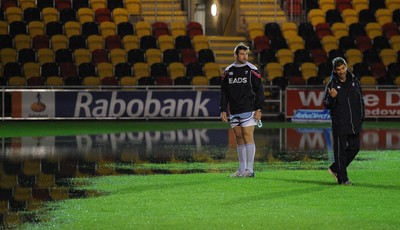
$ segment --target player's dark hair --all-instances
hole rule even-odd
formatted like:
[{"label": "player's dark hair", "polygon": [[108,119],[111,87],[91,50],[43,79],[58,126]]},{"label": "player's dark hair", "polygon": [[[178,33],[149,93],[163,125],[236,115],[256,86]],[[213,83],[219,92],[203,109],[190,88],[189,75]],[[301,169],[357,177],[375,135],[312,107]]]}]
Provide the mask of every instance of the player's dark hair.
[{"label": "player's dark hair", "polygon": [[242,42],[238,44],[234,49],[234,54],[237,55],[238,55],[239,51],[242,50],[249,51],[249,46],[248,46],[244,43]]},{"label": "player's dark hair", "polygon": [[344,58],[340,57],[337,57],[332,60],[333,69],[335,69],[335,68],[340,66],[343,65],[347,66],[347,63]]}]

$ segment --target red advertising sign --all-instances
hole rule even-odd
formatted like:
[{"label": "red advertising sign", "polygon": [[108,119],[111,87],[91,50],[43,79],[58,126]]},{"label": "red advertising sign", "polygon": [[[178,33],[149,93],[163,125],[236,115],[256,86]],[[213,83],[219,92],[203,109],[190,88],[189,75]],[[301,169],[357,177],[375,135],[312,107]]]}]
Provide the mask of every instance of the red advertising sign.
[{"label": "red advertising sign", "polygon": [[[371,117],[376,118],[400,118],[400,89],[364,89],[363,93],[365,105],[365,113],[367,118]],[[303,109],[307,109],[314,110],[318,109],[323,110],[324,108],[323,104],[324,94],[324,89],[293,89],[289,88],[286,92],[286,118],[291,118],[294,114],[296,110]]]}]

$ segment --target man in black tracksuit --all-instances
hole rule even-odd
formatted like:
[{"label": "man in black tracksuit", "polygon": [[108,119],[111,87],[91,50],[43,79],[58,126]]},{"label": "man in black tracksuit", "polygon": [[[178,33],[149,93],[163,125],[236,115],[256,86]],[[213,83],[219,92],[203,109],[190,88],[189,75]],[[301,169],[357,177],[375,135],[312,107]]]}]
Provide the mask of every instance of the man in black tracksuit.
[{"label": "man in black tracksuit", "polygon": [[226,68],[222,77],[221,88],[220,108],[221,116],[221,120],[225,122],[229,121],[235,135],[239,162],[239,169],[230,177],[255,177],[253,168],[255,153],[255,145],[253,136],[255,125],[261,125],[261,111],[264,100],[264,91],[262,83],[262,78],[260,73],[256,66],[248,62],[249,47],[243,43],[239,43],[234,50],[235,62]]},{"label": "man in black tracksuit", "polygon": [[331,117],[334,147],[334,158],[335,162],[328,168],[328,172],[333,175],[339,184],[349,185],[353,184],[349,180],[347,173],[347,167],[353,160],[359,151],[360,149],[360,133],[362,128],[362,124],[364,120],[364,103],[362,95],[362,92],[359,81],[352,73],[347,70],[347,63],[343,58],[339,57],[333,60],[333,71],[329,82],[326,87],[324,101],[325,108],[329,109]]}]

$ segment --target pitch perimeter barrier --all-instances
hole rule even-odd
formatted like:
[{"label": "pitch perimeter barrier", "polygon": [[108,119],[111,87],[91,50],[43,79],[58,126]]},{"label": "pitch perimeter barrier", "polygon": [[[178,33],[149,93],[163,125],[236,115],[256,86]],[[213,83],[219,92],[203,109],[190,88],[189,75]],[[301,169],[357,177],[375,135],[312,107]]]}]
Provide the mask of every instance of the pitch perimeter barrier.
[{"label": "pitch perimeter barrier", "polygon": [[[328,113],[321,113],[324,109],[323,103],[325,87],[305,87],[293,86],[287,88],[285,94],[285,117],[292,120],[294,118],[300,121],[305,121],[309,120],[313,121],[317,120],[320,121],[325,119],[329,120],[325,115]],[[363,95],[365,106],[365,118],[378,119],[382,118],[395,119],[400,118],[400,87],[395,86],[390,86],[369,87],[365,86],[363,87]]]},{"label": "pitch perimeter barrier", "polygon": [[[97,119],[219,119],[220,86],[170,86],[166,87],[160,86],[116,87],[95,87],[89,88],[78,87],[74,86],[74,88],[42,88],[25,87],[3,88],[1,95],[1,111],[3,120],[39,120],[58,119],[62,120]],[[265,86],[266,94],[271,95],[272,91],[275,98],[268,97],[265,102],[266,106],[266,111],[264,116],[278,116],[283,114],[282,97],[282,92],[278,87],[272,86]],[[269,111],[272,107],[273,111]]]}]

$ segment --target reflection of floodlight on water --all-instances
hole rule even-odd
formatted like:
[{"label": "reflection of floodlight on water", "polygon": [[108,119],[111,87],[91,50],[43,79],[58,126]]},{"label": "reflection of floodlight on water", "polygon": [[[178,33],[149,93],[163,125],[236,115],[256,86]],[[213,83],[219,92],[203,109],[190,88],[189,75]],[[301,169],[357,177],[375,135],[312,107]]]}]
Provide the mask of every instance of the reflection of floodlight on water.
[{"label": "reflection of floodlight on water", "polygon": [[215,3],[211,5],[211,12],[212,16],[216,16],[218,12],[217,6]]}]

